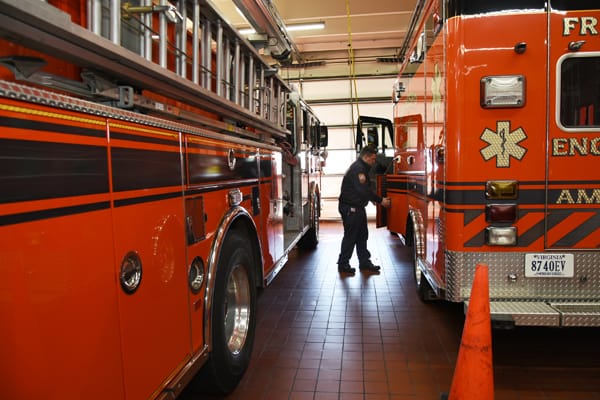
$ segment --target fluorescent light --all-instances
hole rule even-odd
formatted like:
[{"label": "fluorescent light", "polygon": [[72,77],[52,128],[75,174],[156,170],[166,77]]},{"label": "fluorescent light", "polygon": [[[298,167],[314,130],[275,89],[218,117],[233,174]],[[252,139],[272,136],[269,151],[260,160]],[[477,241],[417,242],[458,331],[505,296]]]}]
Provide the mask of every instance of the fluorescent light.
[{"label": "fluorescent light", "polygon": [[[310,23],[296,24],[286,25],[286,29],[288,32],[293,31],[316,30],[325,28],[325,22],[317,22],[315,23]],[[241,35],[251,35],[256,33],[255,29],[251,28],[246,28],[238,30]]]},{"label": "fluorescent light", "polygon": [[316,23],[310,23],[296,24],[286,25],[287,32],[288,31],[294,31],[311,30],[315,30],[324,29],[325,27],[325,23],[323,22],[318,22]]}]

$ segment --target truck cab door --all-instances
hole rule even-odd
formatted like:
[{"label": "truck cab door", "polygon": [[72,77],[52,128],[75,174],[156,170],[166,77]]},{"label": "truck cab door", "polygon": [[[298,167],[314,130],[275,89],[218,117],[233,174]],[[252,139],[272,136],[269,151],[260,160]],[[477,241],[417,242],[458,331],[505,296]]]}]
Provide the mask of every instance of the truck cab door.
[{"label": "truck cab door", "polygon": [[392,207],[390,208],[391,220],[388,224],[388,230],[406,236],[406,224],[409,213],[409,198],[423,198],[425,172],[423,120],[421,113],[394,118],[394,136],[395,150],[393,159],[392,172],[387,179],[388,195],[392,201]]},{"label": "truck cab door", "polygon": [[[378,149],[377,160],[375,165],[370,172],[370,180],[376,184],[375,191],[382,197],[387,197],[387,174],[391,173],[392,159],[394,155],[393,126],[389,119],[365,116],[360,116],[357,123],[356,142],[355,140],[357,153],[364,147],[368,145],[375,145]],[[377,204],[376,209],[376,225],[378,228],[387,226],[388,222],[387,209]]]}]

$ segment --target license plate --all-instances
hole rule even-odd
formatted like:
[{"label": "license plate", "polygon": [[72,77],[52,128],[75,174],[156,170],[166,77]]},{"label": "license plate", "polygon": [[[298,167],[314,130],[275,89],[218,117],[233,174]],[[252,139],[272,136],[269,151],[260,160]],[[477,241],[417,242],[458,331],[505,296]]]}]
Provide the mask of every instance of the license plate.
[{"label": "license plate", "polygon": [[573,254],[545,253],[531,253],[525,255],[525,277],[557,277],[559,278],[574,277],[574,258]]}]

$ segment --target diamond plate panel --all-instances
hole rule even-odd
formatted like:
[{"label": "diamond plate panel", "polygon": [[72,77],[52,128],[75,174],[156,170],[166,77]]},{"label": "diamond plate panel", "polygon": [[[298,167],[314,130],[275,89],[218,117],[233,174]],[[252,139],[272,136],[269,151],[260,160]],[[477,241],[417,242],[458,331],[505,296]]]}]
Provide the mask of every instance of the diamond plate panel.
[{"label": "diamond plate panel", "polygon": [[595,252],[571,252],[574,256],[575,269],[573,278],[525,278],[525,252],[468,253],[447,251],[446,256],[446,298],[451,301],[463,301],[469,297],[475,269],[477,263],[484,263],[488,264],[489,278],[490,299],[505,300],[569,301],[600,301],[600,254]]},{"label": "diamond plate panel", "polygon": [[490,312],[493,318],[494,315],[510,315],[516,325],[539,326],[560,326],[560,315],[557,310],[547,304],[539,302],[490,302]]},{"label": "diamond plate panel", "polygon": [[551,305],[562,313],[562,326],[580,326],[595,327],[600,326],[600,304],[575,304],[571,303],[565,304],[560,304],[552,303]]}]

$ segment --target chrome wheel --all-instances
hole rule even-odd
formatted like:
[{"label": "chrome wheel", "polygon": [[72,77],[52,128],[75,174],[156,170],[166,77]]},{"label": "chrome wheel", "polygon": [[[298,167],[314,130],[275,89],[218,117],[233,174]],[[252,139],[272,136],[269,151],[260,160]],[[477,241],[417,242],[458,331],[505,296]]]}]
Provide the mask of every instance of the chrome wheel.
[{"label": "chrome wheel", "polygon": [[247,337],[251,314],[251,298],[250,285],[245,267],[237,263],[233,268],[229,277],[225,297],[225,307],[224,330],[227,340],[227,347],[232,354],[238,354],[244,346]]}]

